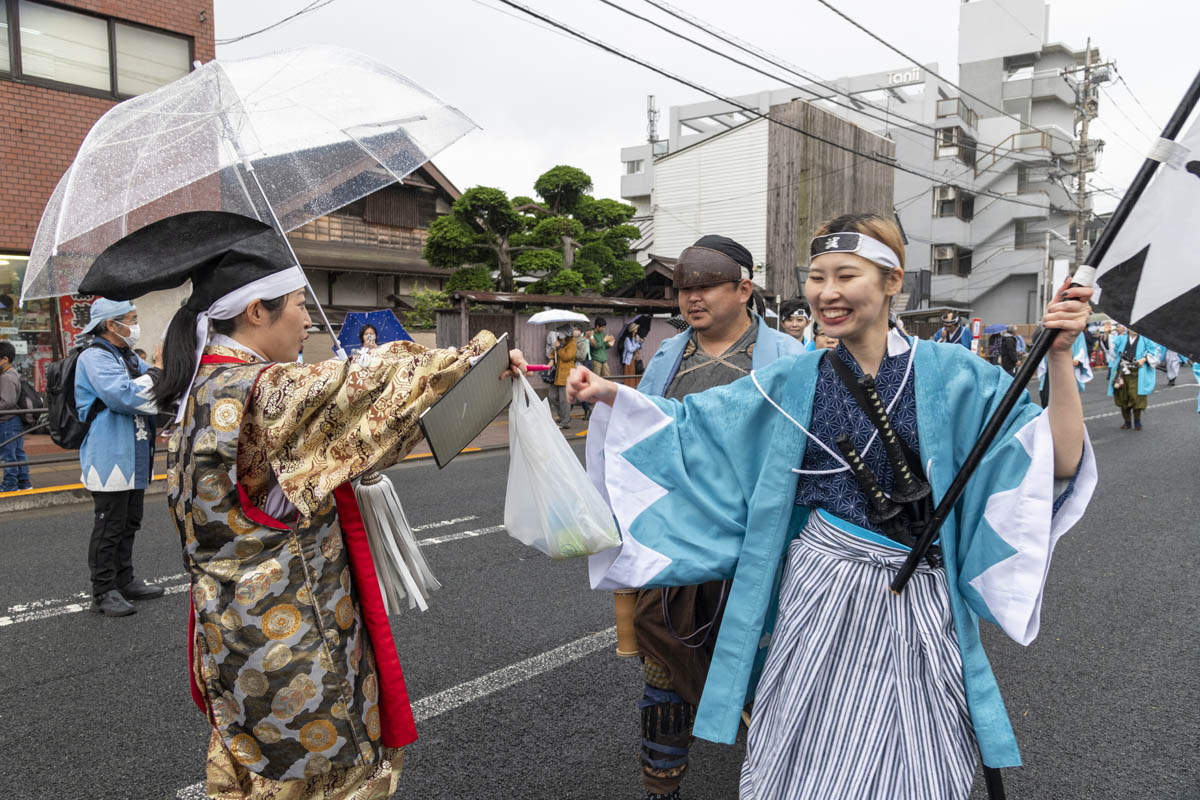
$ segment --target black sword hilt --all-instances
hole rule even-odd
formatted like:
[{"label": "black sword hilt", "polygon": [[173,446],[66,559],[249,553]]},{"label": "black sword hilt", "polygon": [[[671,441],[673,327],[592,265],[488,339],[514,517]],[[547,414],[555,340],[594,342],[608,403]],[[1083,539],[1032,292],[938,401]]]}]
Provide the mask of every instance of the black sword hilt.
[{"label": "black sword hilt", "polygon": [[879,433],[880,439],[892,468],[894,477],[894,487],[891,497],[893,501],[902,505],[918,501],[929,495],[931,490],[929,484],[915,475],[909,466],[898,437],[891,425],[882,399],[878,393],[873,376],[865,375],[857,380],[867,400],[867,407],[863,409],[872,423]]},{"label": "black sword hilt", "polygon": [[876,524],[882,524],[893,519],[901,513],[903,507],[896,503],[885,494],[873,474],[863,461],[848,435],[842,434],[835,438],[835,443],[849,467],[853,476],[865,493],[869,506],[869,519]]}]

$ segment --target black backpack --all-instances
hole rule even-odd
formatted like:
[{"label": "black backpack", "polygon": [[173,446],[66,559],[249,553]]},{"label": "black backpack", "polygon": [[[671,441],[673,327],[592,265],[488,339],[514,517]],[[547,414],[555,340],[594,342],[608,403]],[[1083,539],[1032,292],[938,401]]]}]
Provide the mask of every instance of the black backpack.
[{"label": "black backpack", "polygon": [[98,397],[91,406],[86,420],[80,421],[75,400],[75,383],[78,358],[83,351],[91,347],[102,347],[97,343],[93,342],[71,351],[66,358],[52,363],[45,368],[47,386],[46,397],[50,438],[54,443],[65,449],[77,449],[81,446],[92,423],[100,411],[107,407]]},{"label": "black backpack", "polygon": [[[20,387],[16,405],[16,409],[38,409],[44,407],[44,399],[40,395],[23,375],[18,374]],[[17,415],[25,428],[30,428],[38,424],[43,413],[31,411],[30,413],[21,414]]]}]

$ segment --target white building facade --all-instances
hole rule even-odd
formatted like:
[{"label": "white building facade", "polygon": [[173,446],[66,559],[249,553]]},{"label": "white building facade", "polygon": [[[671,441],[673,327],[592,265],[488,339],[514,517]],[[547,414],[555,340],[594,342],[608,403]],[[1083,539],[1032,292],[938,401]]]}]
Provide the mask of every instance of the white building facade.
[{"label": "white building facade", "polygon": [[[766,115],[771,106],[803,99],[895,142],[897,161],[928,178],[896,170],[893,207],[907,238],[907,308],[951,306],[993,322],[1020,323],[1037,321],[1052,263],[1073,257],[1074,183],[1078,145],[1075,135],[1077,69],[1088,54],[1047,40],[1049,6],[1042,0],[971,0],[959,6],[958,89],[932,75],[942,71],[934,64],[763,92],[733,99]],[[703,233],[722,233],[744,243],[760,264],[765,256],[767,213],[767,122],[722,101],[671,107],[667,139],[622,149],[622,198],[638,207],[638,222],[645,234],[638,255],[674,257]]]}]

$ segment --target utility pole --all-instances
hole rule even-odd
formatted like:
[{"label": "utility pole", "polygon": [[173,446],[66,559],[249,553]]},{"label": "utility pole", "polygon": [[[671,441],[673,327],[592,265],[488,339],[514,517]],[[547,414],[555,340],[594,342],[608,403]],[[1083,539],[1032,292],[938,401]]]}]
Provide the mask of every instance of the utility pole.
[{"label": "utility pole", "polygon": [[[1095,88],[1092,82],[1092,51],[1089,37],[1087,41],[1083,79],[1080,85],[1078,100],[1078,107],[1081,118],[1077,164],[1076,228],[1074,264],[1076,268],[1083,263],[1086,223],[1088,222],[1085,207],[1087,197],[1086,184],[1090,163],[1088,136],[1089,123],[1096,110]],[[1054,291],[1054,287],[1049,287],[1048,292]]]}]

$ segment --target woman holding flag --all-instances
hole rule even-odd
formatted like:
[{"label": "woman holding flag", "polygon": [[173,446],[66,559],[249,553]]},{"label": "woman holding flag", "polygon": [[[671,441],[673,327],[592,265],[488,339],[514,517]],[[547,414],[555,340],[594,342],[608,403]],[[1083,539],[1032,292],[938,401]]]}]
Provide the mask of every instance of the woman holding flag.
[{"label": "woman holding flag", "polygon": [[[624,535],[621,548],[591,557],[592,588],[653,587],[732,579],[725,615],[695,723],[695,736],[731,744],[745,703],[754,701],[741,784],[742,797],[757,800],[860,798],[965,799],[970,791],[978,750],[988,768],[1019,765],[1018,749],[978,634],[981,617],[1025,645],[1037,636],[1043,583],[1055,541],[1081,517],[1097,481],[1078,393],[1055,392],[1044,411],[1024,397],[992,445],[906,592],[894,596],[887,588],[933,503],[940,499],[1012,379],[958,345],[918,341],[889,326],[889,305],[903,284],[904,247],[896,224],[872,214],[842,216],[822,226],[812,241],[805,293],[817,324],[840,342],[836,349],[785,358],[734,383],[677,401],[642,396],[577,368],[568,385],[572,394],[597,405],[588,438],[588,471],[610,502]],[[1063,386],[1074,378],[1072,348],[1088,319],[1090,288],[1063,288],[1042,319],[1060,332],[1047,359],[1052,380]]]}]

